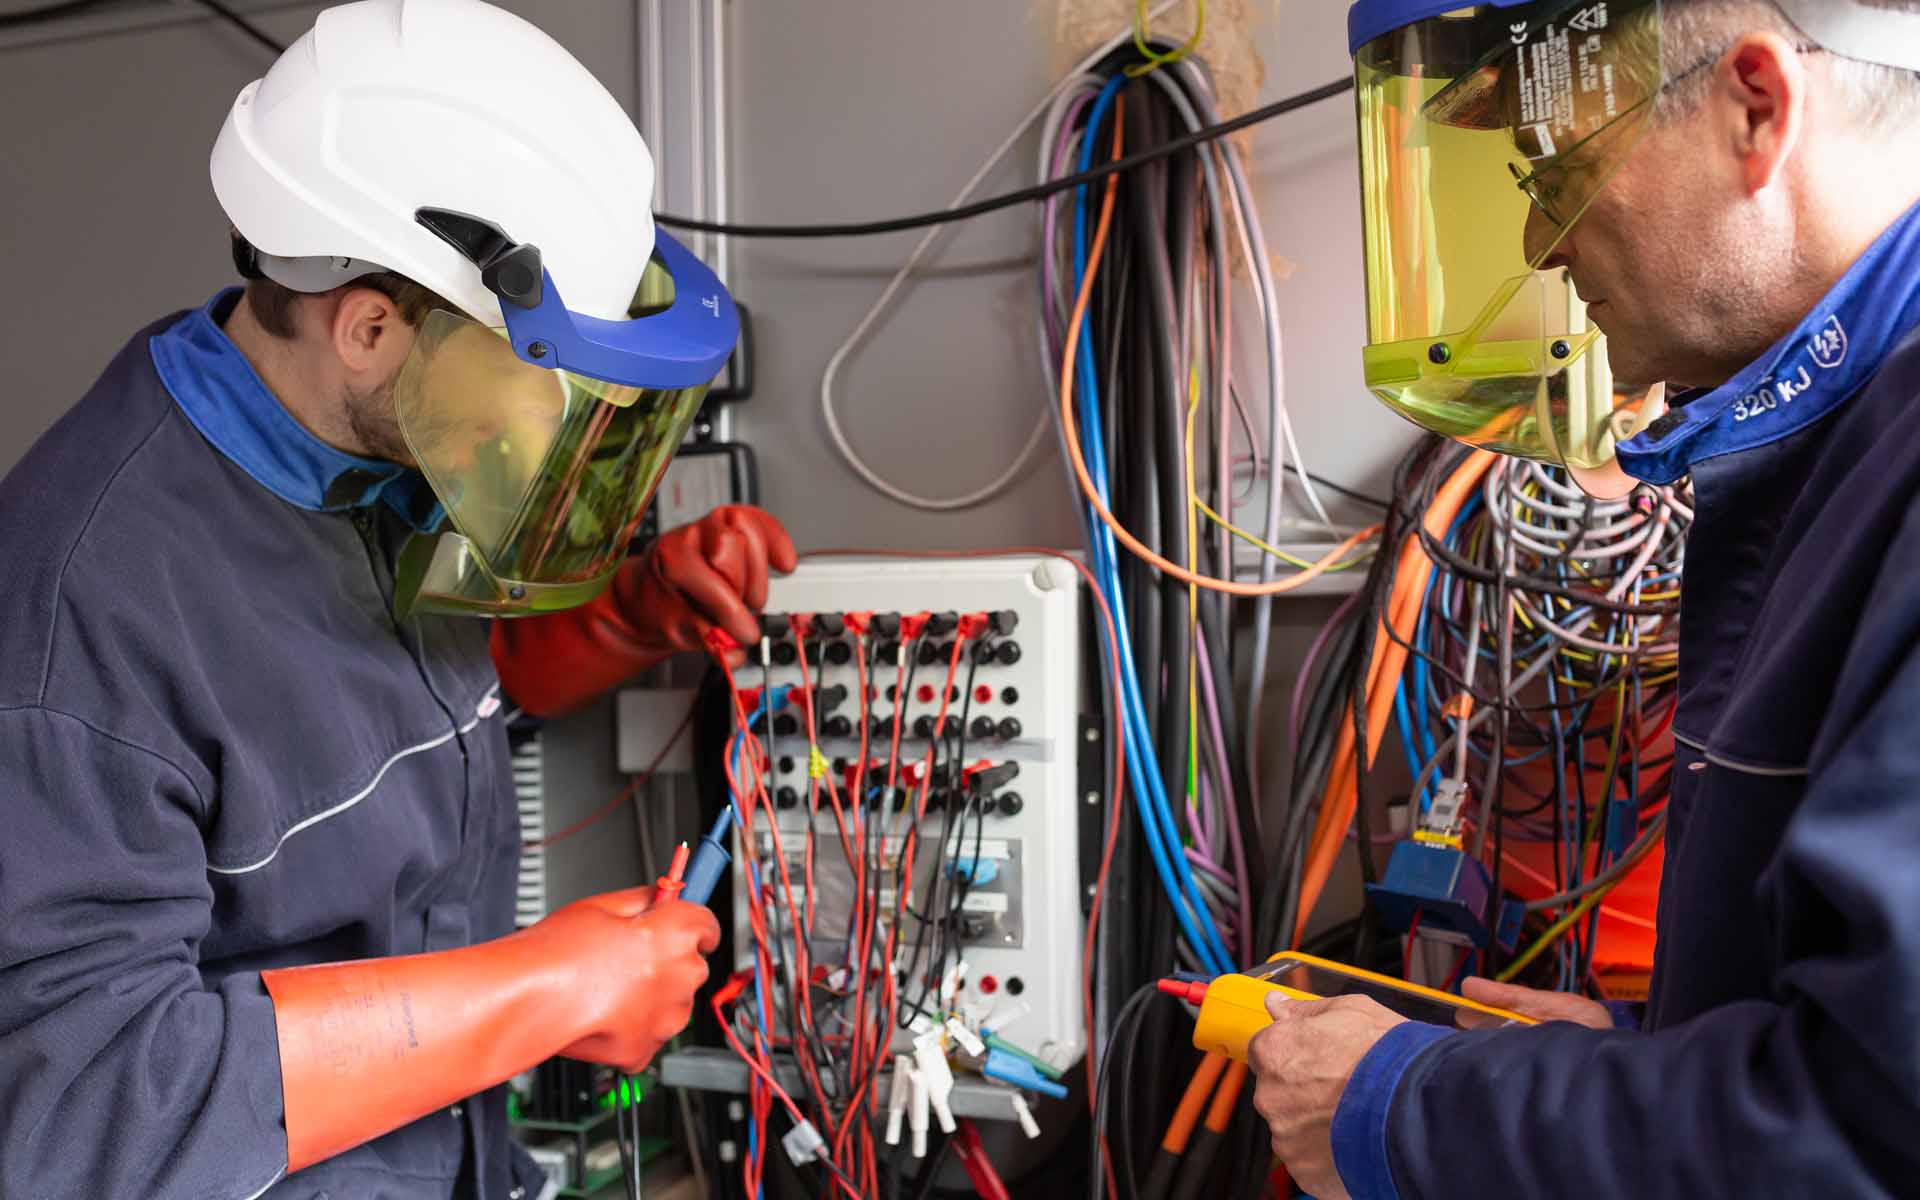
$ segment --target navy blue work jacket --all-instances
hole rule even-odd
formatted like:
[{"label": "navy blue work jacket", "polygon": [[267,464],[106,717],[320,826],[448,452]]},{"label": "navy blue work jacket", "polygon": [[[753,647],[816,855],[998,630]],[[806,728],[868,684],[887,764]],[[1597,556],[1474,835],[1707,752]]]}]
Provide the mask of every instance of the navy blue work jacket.
[{"label": "navy blue work jacket", "polygon": [[370,1200],[454,1196],[504,1200],[541,1191],[531,1160],[512,1151],[499,1088],[288,1177],[276,1028],[261,969],[449,949],[510,932],[519,837],[498,688],[483,620],[390,617],[393,554],[412,525],[437,520],[431,493],[415,473],[341,454],[313,438],[280,407],[217,325],[239,294],[229,290],[205,309],[169,318],[134,337],[88,393],[0,483],[0,560],[13,589],[0,630],[0,1198],[240,1200],[257,1196]]},{"label": "navy blue work jacket", "polygon": [[1675,762],[1652,991],[1642,1030],[1593,1031],[1569,1025],[1451,1034],[1432,1026],[1397,1026],[1362,1060],[1333,1120],[1336,1165],[1355,1198],[1579,1197],[1598,1200],[1818,1197],[1823,1200],[1920,1195],[1920,505],[1920,209],[1893,225],[1794,332],[1726,386],[1696,396],[1621,449],[1621,463],[1638,477],[1663,484],[1691,471],[1697,508],[1685,559]]}]

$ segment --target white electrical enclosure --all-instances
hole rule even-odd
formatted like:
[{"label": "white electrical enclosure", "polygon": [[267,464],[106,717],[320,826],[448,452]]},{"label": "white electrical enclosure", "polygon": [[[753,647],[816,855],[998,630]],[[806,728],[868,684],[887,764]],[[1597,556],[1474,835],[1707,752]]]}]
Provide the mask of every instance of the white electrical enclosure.
[{"label": "white electrical enclosure", "polygon": [[[997,628],[965,645],[948,694],[949,737],[931,740],[957,632],[941,623],[912,643],[874,631],[866,634],[868,705],[860,704],[854,633],[807,637],[808,681],[816,696],[846,690],[838,705],[815,714],[819,757],[811,756],[803,710],[790,707],[763,728],[780,845],[796,903],[805,920],[804,868],[811,830],[815,885],[810,943],[816,965],[848,964],[845,933],[855,880],[841,841],[841,821],[861,834],[895,875],[918,792],[913,782],[936,740],[945,786],[929,785],[935,799],[918,823],[911,904],[936,916],[949,911],[939,976],[962,978],[951,1007],[1063,1069],[1079,1059],[1085,1046],[1080,980],[1084,927],[1080,879],[1082,659],[1080,579],[1071,563],[1037,556],[968,559],[860,559],[812,561],[772,584],[767,614],[999,614]],[[791,938],[774,841],[763,812],[744,837],[736,828],[734,885],[741,966],[750,965],[753,940],[747,921],[748,864],[760,874],[775,936]],[[734,673],[741,688],[799,688],[800,645],[791,633],[764,644],[769,654]],[[931,947],[914,963],[915,939],[932,942],[931,927],[910,914],[902,923],[896,956],[905,1018],[930,971]],[[868,731],[866,804],[835,819],[820,772],[830,772],[845,801],[849,768],[859,759],[862,727]],[[956,765],[1006,771],[1016,772],[989,790],[955,789]],[[905,720],[896,760],[886,724],[898,715]],[[893,888],[881,893],[882,910],[893,912]],[[896,1028],[896,1047],[911,1039]]]}]

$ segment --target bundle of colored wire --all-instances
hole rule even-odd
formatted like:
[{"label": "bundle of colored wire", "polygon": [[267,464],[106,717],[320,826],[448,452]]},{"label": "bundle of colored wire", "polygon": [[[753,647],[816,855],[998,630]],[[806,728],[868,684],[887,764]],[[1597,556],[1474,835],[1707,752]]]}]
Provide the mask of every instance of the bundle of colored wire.
[{"label": "bundle of colored wire", "polygon": [[[827,684],[827,666],[815,677],[808,617],[794,618],[801,683],[793,688],[775,688],[764,664],[760,688],[746,691],[732,668],[726,668],[734,718],[725,771],[741,846],[752,966],[715,996],[713,1006],[727,1042],[751,1069],[749,1143],[741,1177],[747,1196],[759,1196],[775,1099],[798,1127],[809,1123],[824,1143],[813,1158],[846,1195],[877,1195],[883,1175],[897,1180],[904,1172],[875,1143],[881,1073],[897,1033],[924,1017],[937,1026],[951,1008],[961,950],[957,924],[968,895],[964,874],[947,869],[968,853],[978,861],[984,826],[984,798],[972,785],[965,753],[975,666],[996,638],[984,613],[962,616],[958,630],[929,632],[930,613],[903,616],[887,660],[875,663],[867,613],[850,615],[854,652],[839,670],[858,705],[861,757],[837,770],[822,754],[813,697]],[[769,765],[783,756],[779,730],[796,710],[810,770],[805,832],[782,828],[769,789]],[[942,701],[924,751],[915,749],[899,719],[883,722],[884,737],[875,745],[873,703],[883,684],[892,698],[916,694],[921,676],[937,682]],[[842,923],[832,927],[816,901],[817,859],[839,854],[829,869],[854,881]],[[935,870],[920,870],[922,830],[938,816]],[[785,1061],[796,1067],[804,1087],[789,1093],[778,1081]],[[831,813],[832,834],[823,852],[814,843],[824,813]]]},{"label": "bundle of colored wire", "polygon": [[[1641,488],[1625,500],[1603,502],[1587,497],[1559,470],[1429,440],[1409,454],[1396,474],[1394,511],[1362,604],[1338,613],[1314,649],[1330,648],[1304,711],[1295,696],[1296,784],[1320,803],[1296,807],[1284,838],[1279,877],[1288,895],[1264,927],[1299,935],[1351,826],[1359,826],[1362,872],[1371,880],[1374,844],[1360,787],[1391,726],[1414,772],[1414,820],[1428,811],[1443,780],[1465,787],[1470,797],[1464,842],[1486,867],[1498,897],[1504,869],[1522,866],[1513,851],[1528,843],[1550,846],[1552,893],[1526,906],[1546,928],[1502,970],[1489,954],[1479,968],[1509,978],[1553,950],[1529,981],[1568,990],[1594,990],[1592,972],[1601,899],[1658,843],[1672,764],[1667,734],[1674,714],[1679,574],[1691,507],[1685,488]],[[1463,956],[1446,977],[1450,987],[1466,972]]]},{"label": "bundle of colored wire", "polygon": [[[1320,562],[1290,561],[1275,545],[1286,527],[1282,503],[1289,458],[1321,537],[1332,523],[1295,446],[1282,395],[1278,306],[1257,211],[1237,151],[1223,142],[1054,198],[1041,211],[1040,332],[1051,385],[1063,399],[1056,420],[1067,463],[1081,483],[1091,571],[1118,624],[1119,697],[1135,820],[1121,834],[1115,899],[1099,950],[1103,997],[1122,996],[1173,968],[1223,974],[1260,953],[1255,917],[1260,803],[1244,734],[1264,703],[1269,598],[1322,573],[1364,563],[1370,531],[1360,531]],[[1212,88],[1198,60],[1186,57],[1135,78],[1127,70],[1143,60],[1123,50],[1064,88],[1042,123],[1040,177],[1058,178],[1150,148],[1217,119]],[[1236,258],[1246,264],[1264,335],[1264,390],[1235,386],[1233,344]],[[1147,1104],[1119,1106],[1126,1156],[1156,1143],[1164,1112]],[[1157,1077],[1192,1070],[1192,1056],[1174,1030],[1146,1039]],[[1234,1153],[1222,1156],[1222,1178],[1253,1178],[1265,1161],[1249,1130],[1237,1127]],[[1249,498],[1240,484],[1266,484],[1258,535],[1233,524]],[[1237,543],[1262,550],[1261,583],[1234,579]],[[1250,632],[1236,631],[1228,595],[1255,599]],[[1101,1019],[1089,1036],[1113,1054],[1117,1031]],[[1247,393],[1266,401],[1264,414],[1247,411]],[[1264,416],[1266,445],[1254,443]]]}]

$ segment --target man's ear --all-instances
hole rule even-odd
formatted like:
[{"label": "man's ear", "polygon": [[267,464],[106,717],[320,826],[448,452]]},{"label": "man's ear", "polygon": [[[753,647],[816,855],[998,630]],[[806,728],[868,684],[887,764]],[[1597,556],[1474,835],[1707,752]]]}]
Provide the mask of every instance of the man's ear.
[{"label": "man's ear", "polygon": [[1728,50],[1717,66],[1707,102],[1717,124],[1738,161],[1738,169],[1749,195],[1756,195],[1777,182],[1804,134],[1811,81],[1807,62],[1790,41],[1775,33],[1756,32],[1745,35]]},{"label": "man's ear", "polygon": [[412,347],[414,331],[403,318],[393,300],[376,289],[348,285],[333,309],[330,332],[333,349],[350,375],[385,380],[398,371]]}]

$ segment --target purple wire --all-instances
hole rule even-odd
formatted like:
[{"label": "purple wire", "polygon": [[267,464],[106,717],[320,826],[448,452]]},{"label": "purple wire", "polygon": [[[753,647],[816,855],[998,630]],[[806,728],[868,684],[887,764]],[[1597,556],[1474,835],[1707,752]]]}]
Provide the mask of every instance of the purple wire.
[{"label": "purple wire", "polygon": [[1289,717],[1290,749],[1297,755],[1299,739],[1300,709],[1306,686],[1314,665],[1335,630],[1359,602],[1362,593],[1356,592],[1338,608],[1318,633],[1310,647],[1297,677],[1291,698]]},{"label": "purple wire", "polygon": [[[1041,308],[1049,339],[1052,357],[1058,358],[1063,347],[1064,332],[1059,325],[1053,303],[1055,292],[1055,254],[1058,212],[1066,193],[1059,193],[1047,200],[1044,206],[1041,254]],[[1051,176],[1059,177],[1067,164],[1078,118],[1094,97],[1095,93],[1088,92],[1075,99],[1062,122],[1053,157]]]},{"label": "purple wire", "polygon": [[1194,847],[1186,847],[1185,852],[1190,863],[1226,886],[1233,886],[1235,881],[1227,871],[1202,851]]},{"label": "purple wire", "polygon": [[1188,798],[1187,813],[1189,831],[1198,845],[1206,849],[1210,857],[1213,840],[1213,827],[1208,812],[1210,805],[1210,791],[1207,779],[1203,772],[1199,780],[1199,792],[1197,796]]},{"label": "purple wire", "polygon": [[[1250,883],[1245,850],[1230,773],[1224,754],[1225,742],[1209,655],[1203,631],[1196,623],[1194,630],[1195,657],[1199,667],[1200,682],[1217,775],[1222,793],[1222,802],[1238,892],[1239,928],[1249,936],[1252,929],[1250,901]],[[1243,941],[1239,947],[1243,958],[1253,951]]]}]

